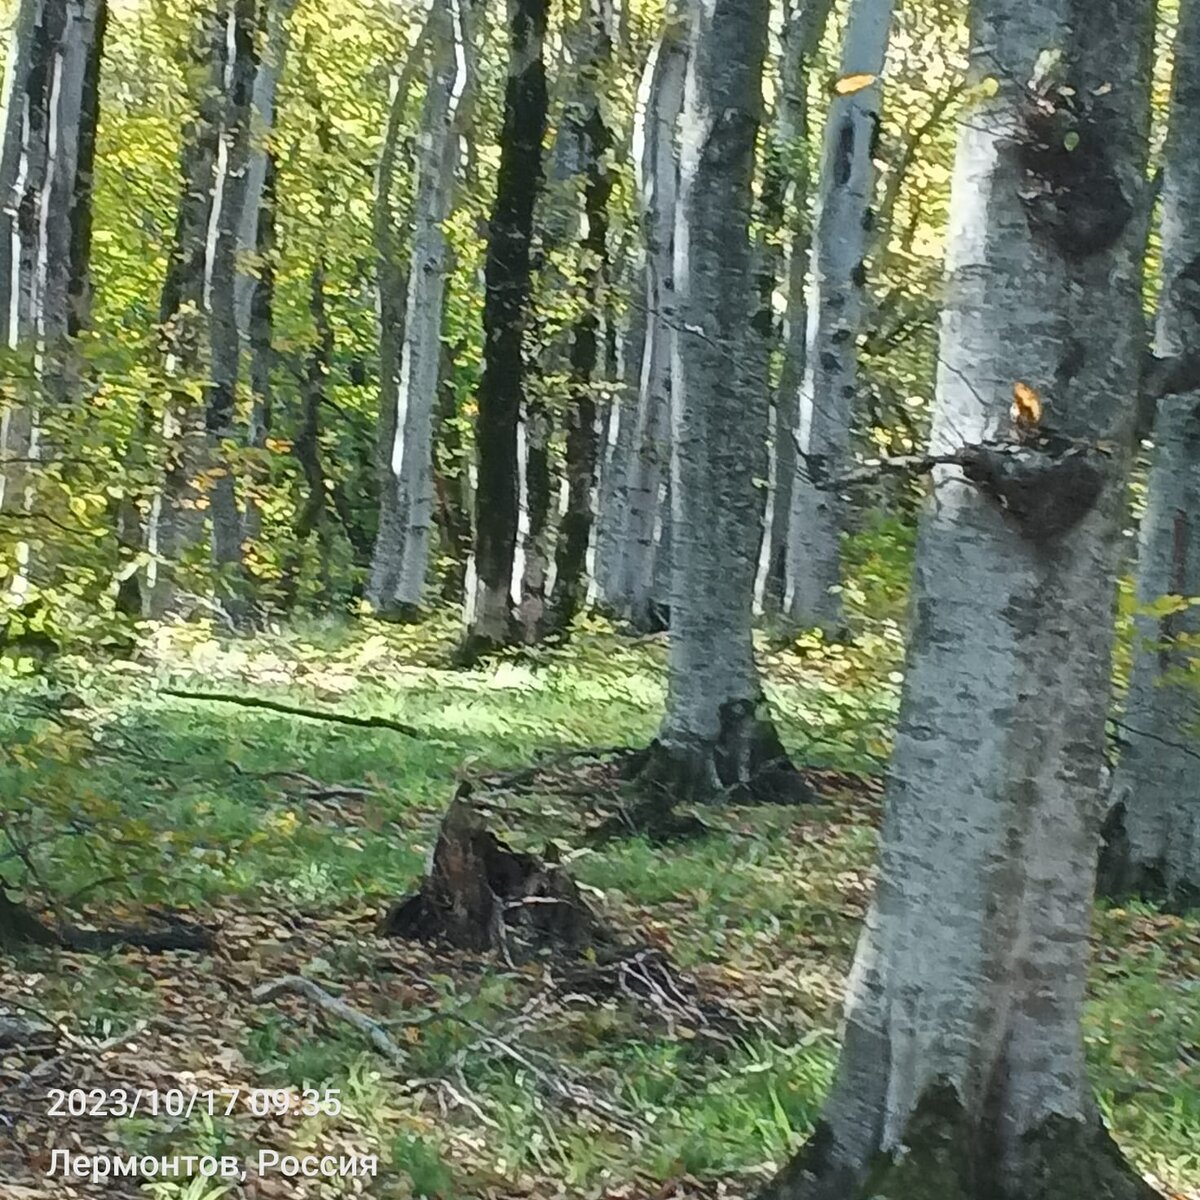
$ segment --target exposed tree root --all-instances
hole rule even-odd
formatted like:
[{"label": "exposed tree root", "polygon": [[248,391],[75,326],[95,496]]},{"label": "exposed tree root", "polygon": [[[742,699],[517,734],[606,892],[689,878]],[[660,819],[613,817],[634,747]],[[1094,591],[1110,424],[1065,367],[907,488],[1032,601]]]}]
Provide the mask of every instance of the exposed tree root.
[{"label": "exposed tree root", "polygon": [[1200,887],[1185,880],[1171,879],[1172,873],[1165,860],[1145,861],[1135,858],[1126,826],[1127,813],[1125,801],[1121,800],[1113,806],[1105,820],[1097,871],[1096,895],[1113,900],[1138,899],[1161,906],[1166,911],[1180,913],[1200,908]]},{"label": "exposed tree root", "polygon": [[816,803],[816,794],[794,766],[772,722],[763,715],[764,702],[761,697],[756,701],[728,701],[720,707],[720,731],[715,739],[654,739],[640,761],[633,764],[637,784],[649,804],[809,804]]},{"label": "exposed tree root", "polygon": [[395,904],[382,920],[382,934],[424,940],[443,940],[460,949],[498,951],[507,958],[526,957],[547,946],[577,951],[608,938],[571,878],[555,863],[509,848],[488,828],[470,801],[470,785],[461,784],[443,819],[425,877],[418,891]]},{"label": "exposed tree root", "polygon": [[173,922],[165,929],[153,930],[135,926],[120,926],[106,930],[89,930],[67,925],[53,929],[42,923],[23,906],[12,901],[0,887],[0,950],[11,951],[23,946],[53,947],[82,952],[93,952],[124,946],[155,952],[178,950],[192,951],[211,950],[216,945],[212,930],[181,922]]}]

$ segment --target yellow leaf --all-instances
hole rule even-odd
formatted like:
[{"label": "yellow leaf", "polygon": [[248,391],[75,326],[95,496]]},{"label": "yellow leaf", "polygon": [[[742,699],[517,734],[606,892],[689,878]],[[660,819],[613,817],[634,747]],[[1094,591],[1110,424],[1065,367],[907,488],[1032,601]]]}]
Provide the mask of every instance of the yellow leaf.
[{"label": "yellow leaf", "polygon": [[1036,427],[1041,421],[1043,409],[1041,398],[1033,387],[1021,381],[1013,383],[1013,401],[1011,411],[1012,418],[1018,426],[1026,428]]},{"label": "yellow leaf", "polygon": [[854,94],[871,86],[878,79],[877,75],[870,73],[857,73],[844,76],[837,80],[834,85],[834,92],[838,95],[846,96]]}]

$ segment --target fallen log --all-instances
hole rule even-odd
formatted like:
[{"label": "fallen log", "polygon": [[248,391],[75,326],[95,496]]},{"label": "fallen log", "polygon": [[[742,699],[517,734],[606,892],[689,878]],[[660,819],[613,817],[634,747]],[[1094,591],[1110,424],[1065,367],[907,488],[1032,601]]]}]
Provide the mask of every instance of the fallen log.
[{"label": "fallen log", "polygon": [[53,947],[82,952],[94,952],[124,946],[156,953],[175,950],[194,951],[211,950],[215,945],[215,937],[212,931],[204,927],[173,920],[163,929],[150,929],[139,926],[124,925],[102,930],[90,930],[67,924],[53,928],[43,923],[22,905],[14,902],[0,886],[0,948],[11,950],[21,946]]}]

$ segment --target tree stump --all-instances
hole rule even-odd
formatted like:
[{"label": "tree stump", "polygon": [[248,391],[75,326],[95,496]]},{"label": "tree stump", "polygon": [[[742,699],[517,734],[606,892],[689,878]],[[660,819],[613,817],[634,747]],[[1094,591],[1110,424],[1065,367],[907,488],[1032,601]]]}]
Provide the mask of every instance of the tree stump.
[{"label": "tree stump", "polygon": [[574,952],[609,939],[573,881],[559,864],[510,848],[490,830],[470,801],[470,785],[460,785],[441,823],[426,873],[419,890],[395,903],[382,920],[380,931],[385,935],[420,940],[442,940],[457,948],[476,951],[495,950],[509,956],[527,957],[551,946]]}]

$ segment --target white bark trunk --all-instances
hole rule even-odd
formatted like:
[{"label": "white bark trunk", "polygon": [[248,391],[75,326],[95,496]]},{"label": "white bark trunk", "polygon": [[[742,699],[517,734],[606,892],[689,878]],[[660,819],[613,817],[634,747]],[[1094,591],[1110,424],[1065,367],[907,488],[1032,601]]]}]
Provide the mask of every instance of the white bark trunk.
[{"label": "white bark trunk", "polygon": [[761,115],[761,79],[769,10],[766,0],[699,0],[692,13],[681,135],[680,172],[673,265],[677,321],[673,345],[670,442],[671,494],[671,544],[670,641],[667,712],[644,781],[673,799],[737,793],[765,798],[790,772],[773,726],[760,715],[762,693],[752,647],[751,612],[760,506],[753,481],[763,473],[768,404],[760,354],[752,344],[752,256],[749,233],[755,140]]},{"label": "white bark trunk", "polygon": [[[75,245],[75,205],[90,204],[90,182],[80,177],[80,151],[94,97],[87,98],[105,17],[104,0],[60,0],[55,5],[26,0],[18,8],[5,79],[0,127],[5,138],[0,153],[0,307],[7,348],[29,355],[34,387],[0,407],[0,509],[32,505],[34,480],[28,464],[47,456],[40,411],[43,405],[70,402],[78,379],[70,338],[81,314],[73,313],[74,292],[86,272],[86,245]],[[29,547],[23,544],[16,551],[18,570],[10,586],[23,593],[30,561]]]},{"label": "white bark trunk", "polygon": [[[809,134],[808,105],[809,67],[817,52],[833,5],[831,0],[792,0],[785,15],[775,131],[767,162],[781,177],[776,184],[781,211],[777,219],[787,227],[782,273],[785,296],[780,377],[773,397],[769,439],[768,492],[755,595],[755,612],[780,609],[783,598],[789,514],[796,459],[794,435],[796,429],[797,399],[804,376],[807,334],[805,285],[811,244],[809,202],[808,138]],[[760,268],[768,272],[772,287],[778,283],[774,261]]]},{"label": "white bark trunk", "polygon": [[274,131],[277,88],[285,63],[290,40],[290,21],[298,0],[268,0],[264,49],[255,74],[251,106],[250,155],[246,173],[243,205],[237,233],[238,270],[235,286],[235,303],[238,328],[244,341],[248,341],[254,293],[261,269],[257,261],[259,222],[266,187],[270,149]]},{"label": "white bark trunk", "polygon": [[236,309],[237,254],[251,157],[250,128],[253,92],[257,69],[255,50],[257,5],[255,0],[231,0],[227,30],[229,57],[226,69],[223,126],[219,149],[207,268],[211,387],[207,418],[210,452],[217,467],[211,497],[212,559],[218,572],[217,593],[232,598],[240,589],[235,573],[242,560],[242,523],[237,496],[234,469],[223,444],[235,438],[236,405],[240,371],[241,338]]},{"label": "white bark trunk", "polygon": [[857,344],[862,318],[869,217],[876,179],[872,156],[879,129],[882,89],[878,79],[883,69],[892,14],[892,0],[852,0],[844,37],[840,77],[849,84],[861,76],[875,81],[832,99],[827,121],[813,248],[812,289],[807,315],[807,345],[797,420],[799,454],[791,490],[784,606],[789,621],[835,634],[841,625],[840,580],[840,541],[843,519],[838,493],[820,488],[822,481],[839,473],[849,454],[851,420],[857,385]]},{"label": "white bark trunk", "polygon": [[448,245],[443,225],[452,212],[461,138],[458,117],[469,80],[468,45],[459,0],[437,0],[429,20],[433,49],[418,141],[414,225],[397,390],[395,431],[391,451],[389,485],[397,490],[393,501],[398,520],[392,531],[382,528],[374,551],[368,597],[376,611],[391,612],[417,609],[423,600],[433,522],[433,431],[438,389],[443,301],[448,267]]},{"label": "white bark trunk", "polygon": [[636,406],[631,407],[628,433],[631,450],[623,483],[624,521],[621,531],[620,564],[611,602],[637,629],[651,626],[654,605],[665,598],[656,592],[657,525],[661,520],[661,494],[669,463],[671,374],[676,325],[674,248],[679,169],[677,128],[682,108],[688,50],[681,15],[672,8],[643,75],[634,142],[639,205],[645,243],[645,291],[638,303],[645,305],[645,320]]},{"label": "white bark trunk", "polygon": [[401,359],[407,291],[407,278],[395,229],[402,223],[394,210],[392,198],[404,116],[409,92],[417,73],[423,68],[430,41],[430,27],[427,19],[394,82],[376,177],[373,217],[373,238],[376,257],[380,371],[380,410],[377,448],[380,501],[377,530],[367,590],[368,598],[391,591],[399,574],[403,550],[403,515],[399,506],[399,493],[392,464],[397,436]]},{"label": "white bark trunk", "polygon": [[[820,1132],[767,1194],[777,1200],[854,1200],[866,1196],[1077,1200],[1151,1195],[1102,1132],[1085,1071],[1080,1019],[1085,988],[1122,510],[1131,454],[1132,396],[1141,366],[1139,343],[1152,4],[1111,2],[1084,11],[1070,0],[980,0],[972,14],[973,79],[995,78],[998,94],[972,107],[961,128],[953,192],[947,285],[932,446],[935,453],[1014,436],[1008,412],[1016,381],[1041,391],[1057,436],[1026,447],[1023,482],[1047,507],[1036,514],[1001,480],[1003,503],[950,467],[935,477],[935,497],[922,522],[915,577],[915,619],[886,805],[878,884],[848,987],[845,1045]],[[1068,93],[1048,91],[1077,144],[1042,157],[1031,80],[1040,55],[1061,52],[1065,83],[1086,100],[1086,118],[1071,119]],[[1098,443],[1112,451],[1088,457],[1093,503],[1081,502],[1081,478],[1065,478],[1063,448]]]},{"label": "white bark trunk", "polygon": [[[1200,904],[1200,692],[1193,674],[1196,661],[1195,639],[1200,635],[1200,608],[1193,604],[1158,616],[1139,615],[1132,675],[1120,733],[1124,747],[1113,785],[1117,826],[1102,858],[1101,886],[1111,893],[1140,894],[1178,904]],[[1200,359],[1200,157],[1200,2],[1185,0],[1180,5],[1167,143],[1162,216],[1163,287],[1158,317],[1156,355],[1164,359]],[[1162,397],[1154,428],[1154,453],[1137,570],[1137,600],[1142,607],[1200,596],[1200,389]]]},{"label": "white bark trunk", "polygon": [[[628,523],[628,476],[632,458],[632,433],[640,375],[640,366],[646,331],[646,312],[639,298],[628,315],[620,334],[622,350],[619,372],[613,372],[621,379],[621,387],[611,400],[601,430],[600,474],[597,527],[589,603],[599,600],[612,609],[619,600],[620,574]],[[644,254],[634,276],[640,280],[645,276]]]}]

